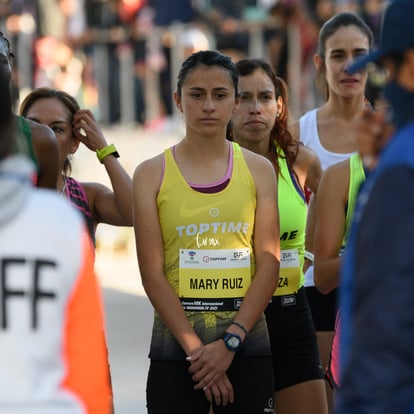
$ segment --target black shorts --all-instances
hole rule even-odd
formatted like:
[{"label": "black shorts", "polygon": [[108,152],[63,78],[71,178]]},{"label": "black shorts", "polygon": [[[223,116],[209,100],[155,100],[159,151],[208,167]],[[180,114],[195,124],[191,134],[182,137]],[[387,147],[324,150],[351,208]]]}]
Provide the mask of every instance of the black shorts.
[{"label": "black shorts", "polygon": [[[151,360],[147,383],[147,404],[148,414],[165,414],[169,413],[192,414],[208,414],[210,406],[202,390],[194,390],[194,384],[188,371],[189,365],[188,361],[169,361]],[[240,357],[236,356],[227,373],[233,386],[235,398],[234,403],[224,406],[214,406],[214,414],[240,414],[273,413],[273,402],[274,390],[270,356],[256,357]]]},{"label": "black shorts", "polygon": [[317,339],[310,309],[304,288],[301,288],[296,294],[273,297],[265,312],[267,321],[270,339],[275,385],[275,392],[303,382],[318,379],[323,379],[324,373],[322,366],[320,362]]},{"label": "black shorts", "polygon": [[316,331],[323,331],[327,332],[335,330],[335,323],[338,306],[338,296],[339,292],[338,288],[333,290],[328,294],[323,294],[315,287],[306,287],[306,291]]}]

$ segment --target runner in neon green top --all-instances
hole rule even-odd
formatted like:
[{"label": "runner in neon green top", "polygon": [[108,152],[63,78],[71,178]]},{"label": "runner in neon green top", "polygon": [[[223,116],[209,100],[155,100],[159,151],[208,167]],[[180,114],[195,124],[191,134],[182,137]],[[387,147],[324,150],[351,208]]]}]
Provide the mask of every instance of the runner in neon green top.
[{"label": "runner in neon green top", "polygon": [[[333,165],[325,171],[321,180],[316,200],[315,260],[314,271],[315,286],[323,293],[327,294],[339,286],[340,268],[342,261],[341,257],[344,253],[359,189],[365,178],[365,173],[360,154],[355,154],[348,159]],[[338,313],[335,328],[335,333],[332,345],[330,361],[326,370],[326,375],[333,389],[337,389],[339,384],[339,311]]]},{"label": "runner in neon green top", "polygon": [[288,130],[287,91],[285,83],[275,75],[268,63],[261,60],[250,59],[240,61],[236,65],[241,75],[240,84],[241,103],[240,108],[232,117],[232,131],[233,139],[245,147],[269,159],[273,165],[278,177],[278,200],[280,224],[281,261],[278,286],[266,311],[266,317],[272,350],[272,361],[275,380],[275,410],[278,414],[291,413],[322,414],[327,412],[322,368],[320,364],[315,331],[304,287],[303,265],[304,261],[305,232],[307,209],[303,190],[305,185],[316,191],[321,171],[319,160],[312,151],[293,140]]}]

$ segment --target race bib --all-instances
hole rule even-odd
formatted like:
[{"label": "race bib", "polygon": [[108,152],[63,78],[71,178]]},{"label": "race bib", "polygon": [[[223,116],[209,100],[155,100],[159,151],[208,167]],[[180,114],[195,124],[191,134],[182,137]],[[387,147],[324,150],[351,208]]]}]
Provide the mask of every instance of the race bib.
[{"label": "race bib", "polygon": [[299,288],[300,278],[301,275],[300,268],[299,254],[297,249],[291,249],[289,250],[281,250],[280,270],[279,275],[278,287],[275,291],[274,296],[290,295],[297,292]]},{"label": "race bib", "polygon": [[219,249],[215,250],[197,249],[180,249],[179,268],[179,296],[185,311],[233,311],[238,310],[251,282],[251,264],[249,247],[239,249]]}]

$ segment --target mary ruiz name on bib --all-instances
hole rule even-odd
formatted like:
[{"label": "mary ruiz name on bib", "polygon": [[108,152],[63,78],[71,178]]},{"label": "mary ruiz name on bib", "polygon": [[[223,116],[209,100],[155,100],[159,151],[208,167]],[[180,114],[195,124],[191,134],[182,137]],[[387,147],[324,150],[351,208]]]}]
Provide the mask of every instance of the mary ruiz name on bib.
[{"label": "mary ruiz name on bib", "polygon": [[229,277],[219,278],[208,278],[204,279],[195,277],[189,279],[189,289],[191,290],[208,289],[212,290],[233,289],[243,289],[243,277],[235,277],[227,278]]}]

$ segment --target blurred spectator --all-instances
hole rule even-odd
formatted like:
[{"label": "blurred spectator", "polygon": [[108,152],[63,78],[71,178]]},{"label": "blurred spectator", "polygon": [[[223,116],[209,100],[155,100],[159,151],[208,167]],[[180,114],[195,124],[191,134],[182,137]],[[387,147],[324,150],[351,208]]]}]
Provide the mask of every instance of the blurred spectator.
[{"label": "blurred spectator", "polygon": [[[165,126],[165,121],[173,115],[171,80],[178,65],[186,55],[186,49],[190,50],[197,37],[205,37],[208,32],[208,47],[219,50],[237,60],[254,52],[265,56],[279,75],[291,84],[291,105],[299,109],[290,111],[295,115],[319,104],[320,98],[313,85],[314,74],[312,61],[319,26],[336,11],[346,9],[359,14],[377,34],[385,0],[158,0],[0,0],[0,25],[4,25],[16,52],[18,64],[15,68],[15,98],[23,90],[23,96],[35,86],[51,85],[66,90],[93,110],[104,123],[110,124],[132,120],[139,124]],[[44,63],[44,45],[52,46],[48,53],[58,49],[51,69],[36,65]],[[263,30],[263,48],[255,48],[258,38],[252,40],[252,22]],[[369,95],[375,101],[376,88],[370,86]],[[125,82],[134,86],[125,92]],[[56,82],[51,80],[55,75],[59,78]],[[151,82],[154,76],[155,88]],[[58,54],[61,62],[56,62]]]},{"label": "blurred spectator", "polygon": [[62,10],[60,6],[60,0],[37,0],[38,6],[38,19],[39,36],[49,36],[53,37],[57,39],[63,39],[65,31],[65,18]]},{"label": "blurred spectator", "polygon": [[118,0],[85,0],[86,22],[92,37],[92,49],[88,53],[93,53],[94,65],[93,73],[97,80],[99,95],[99,102],[101,114],[101,119],[103,123],[111,124],[120,122],[121,118],[120,83],[120,70],[119,53],[126,39],[126,33],[118,13]]},{"label": "blurred spectator", "polygon": [[185,30],[184,30],[179,39],[179,43],[182,48],[183,52],[183,59],[185,59],[195,52],[209,49],[210,45],[209,44],[209,40],[205,33],[200,29],[196,27],[191,27]]},{"label": "blurred spectator", "polygon": [[147,40],[153,27],[153,11],[147,7],[147,0],[121,1],[120,10],[119,12],[121,20],[129,27],[130,36],[129,41],[132,49],[133,59],[134,98],[134,121],[142,126],[145,123],[146,115],[145,83],[147,52]]},{"label": "blurred spectator", "polygon": [[157,39],[153,38],[149,48],[149,55],[148,57],[151,68],[157,72],[159,95],[160,118],[149,120],[146,125],[150,128],[163,128],[165,124],[173,115],[173,102],[172,100],[173,92],[171,84],[173,66],[173,59],[172,52],[176,41],[174,29],[173,25],[177,25],[191,23],[196,16],[191,0],[176,0],[173,2],[170,0],[148,0],[148,5],[154,13],[153,18],[154,25],[157,30]]},{"label": "blurred spectator", "polygon": [[[80,93],[75,95],[81,101],[84,106],[91,108],[96,111],[99,105],[98,96],[98,88],[96,78],[94,73],[93,56],[93,43],[94,41],[93,28],[89,28],[87,24],[87,9],[86,0],[60,0],[60,5],[65,18],[65,29],[64,38],[67,45],[73,49],[75,58],[82,63],[82,67],[81,80],[82,84]],[[74,95],[73,91],[67,90],[71,95]]]},{"label": "blurred spectator", "polygon": [[82,75],[83,65],[80,59],[76,57],[72,48],[64,42],[52,37],[48,36],[37,40],[35,44],[35,54],[36,70],[34,74],[34,88],[45,86],[63,90],[76,97],[80,97],[82,90]]},{"label": "blurred spectator", "polygon": [[358,13],[359,11],[359,6],[360,0],[336,0],[336,6],[337,12],[345,12]]},{"label": "blurred spectator", "polygon": [[214,37],[216,45],[216,49],[232,58],[235,62],[247,56],[249,51],[248,49],[249,43],[249,36],[244,19],[244,13],[249,6],[256,6],[256,0],[211,0],[208,7],[202,9],[202,13],[206,21],[210,27]]},{"label": "blurred spectator", "polygon": [[320,99],[314,85],[315,70],[313,63],[313,55],[315,54],[318,35],[321,24],[333,14],[335,10],[333,0],[308,0],[304,1],[294,0],[280,0],[268,11],[275,22],[275,26],[265,29],[265,39],[269,53],[269,59],[278,75],[289,83],[291,96],[291,111],[294,117],[298,117],[302,113],[320,103]]},{"label": "blurred spectator", "polygon": [[374,35],[375,43],[379,42],[379,36],[381,23],[385,5],[385,0],[362,0],[361,10],[360,12],[363,19],[371,29]]},{"label": "blurred spectator", "polygon": [[173,1],[169,0],[148,0],[149,5],[155,12],[155,24],[158,26],[168,26],[173,23],[187,23],[192,21],[194,16],[194,12],[191,0],[177,0]]},{"label": "blurred spectator", "polygon": [[334,0],[306,0],[308,10],[311,16],[315,21],[319,27],[319,28],[336,13],[336,9]]},{"label": "blurred spectator", "polygon": [[34,64],[32,58],[33,42],[37,35],[37,22],[39,19],[38,14],[37,1],[23,0],[2,2],[2,4],[7,5],[2,8],[4,23],[4,32],[8,34],[12,48],[17,56],[17,61],[13,66],[12,88],[13,94],[13,107],[16,109],[18,105],[19,93],[19,89],[28,89],[32,87],[32,77]]}]

